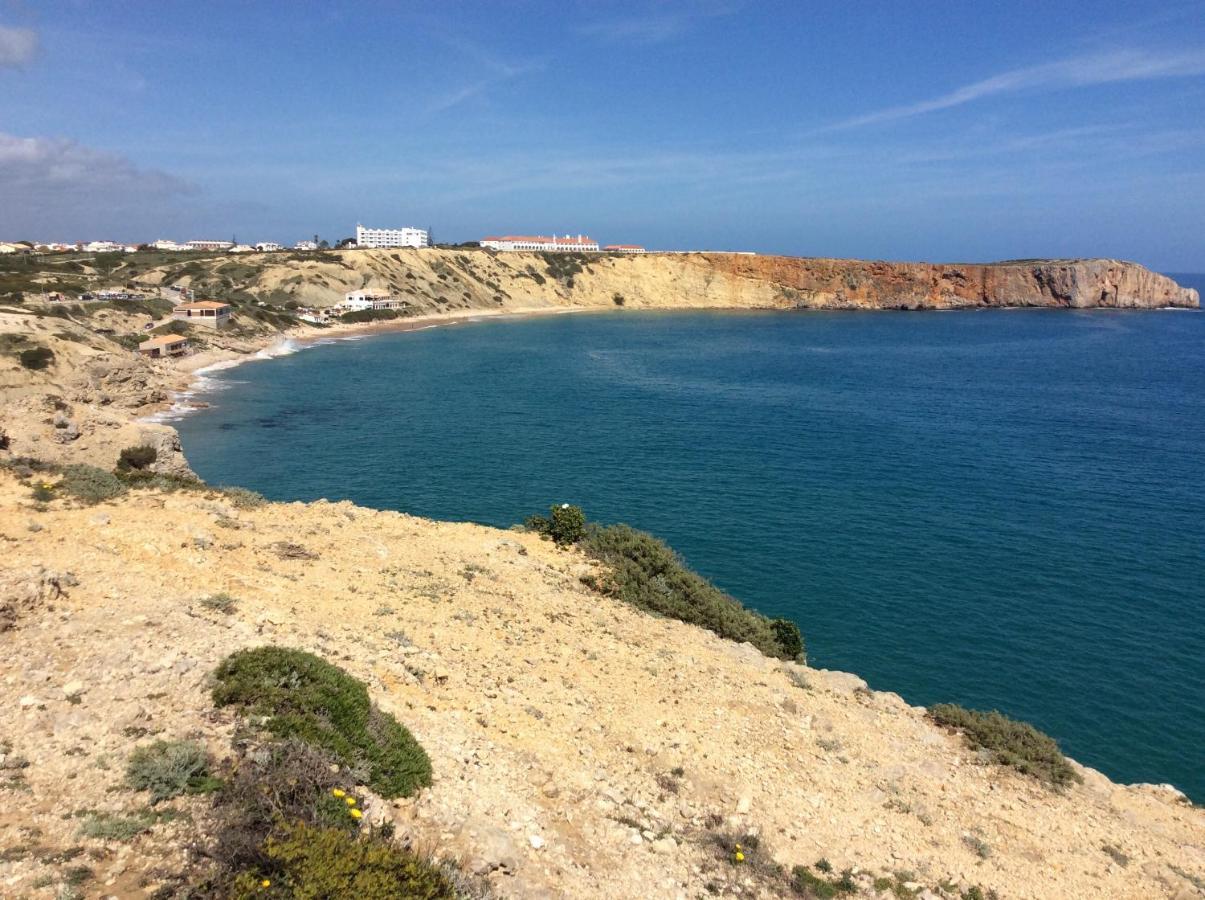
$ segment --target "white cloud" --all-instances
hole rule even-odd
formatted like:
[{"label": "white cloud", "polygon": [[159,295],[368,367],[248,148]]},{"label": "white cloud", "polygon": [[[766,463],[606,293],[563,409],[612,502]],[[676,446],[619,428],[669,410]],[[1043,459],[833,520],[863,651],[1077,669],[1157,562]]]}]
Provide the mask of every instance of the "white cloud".
[{"label": "white cloud", "polygon": [[824,130],[839,130],[899,120],[964,105],[984,98],[1030,90],[1053,90],[1121,82],[1205,75],[1205,50],[1163,54],[1140,50],[1124,50],[1081,56],[1013,70],[960,87],[953,91],[924,101],[891,107],[842,121]]},{"label": "white cloud", "polygon": [[125,157],[87,147],[70,140],[39,137],[20,137],[0,132],[0,196],[5,200],[0,206],[0,233],[25,233],[48,229],[64,229],[73,232],[81,226],[102,222],[114,223],[123,219],[147,221],[177,198],[194,190],[187,181],[165,172],[140,167]]},{"label": "white cloud", "polygon": [[24,66],[31,61],[36,54],[38,47],[38,40],[37,35],[33,30],[29,29],[0,26],[0,68],[10,67],[15,68]]}]

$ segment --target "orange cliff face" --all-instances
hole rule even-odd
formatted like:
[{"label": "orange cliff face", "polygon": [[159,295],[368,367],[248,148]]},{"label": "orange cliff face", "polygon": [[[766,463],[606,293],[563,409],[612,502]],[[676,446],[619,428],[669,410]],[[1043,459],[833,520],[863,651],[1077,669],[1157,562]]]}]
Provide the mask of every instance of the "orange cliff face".
[{"label": "orange cliff face", "polygon": [[801,308],[901,309],[943,309],[977,307],[1153,308],[1166,307],[1199,308],[1198,291],[1180,287],[1174,280],[1134,263],[1103,259],[1022,261],[985,264],[930,264],[723,254],[706,254],[696,259],[726,276],[777,285],[785,304]]}]

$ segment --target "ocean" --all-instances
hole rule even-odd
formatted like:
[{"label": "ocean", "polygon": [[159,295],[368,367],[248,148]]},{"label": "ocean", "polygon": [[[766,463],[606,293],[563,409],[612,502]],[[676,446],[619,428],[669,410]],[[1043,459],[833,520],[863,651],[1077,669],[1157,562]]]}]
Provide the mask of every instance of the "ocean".
[{"label": "ocean", "polygon": [[663,537],[698,570],[748,605],[800,623],[812,665],[851,671],[915,704],[951,701],[1028,720],[1057,738],[1068,754],[1120,781],[1169,782],[1205,802],[1205,315],[1194,311],[1000,311],[948,312],[660,313],[625,311],[489,321],[335,342],[212,375],[211,406],[176,422],[192,465],[207,482],[247,486],[276,499],[350,498],[359,504],[506,527],[561,501],[581,504],[593,521],[628,523]]}]

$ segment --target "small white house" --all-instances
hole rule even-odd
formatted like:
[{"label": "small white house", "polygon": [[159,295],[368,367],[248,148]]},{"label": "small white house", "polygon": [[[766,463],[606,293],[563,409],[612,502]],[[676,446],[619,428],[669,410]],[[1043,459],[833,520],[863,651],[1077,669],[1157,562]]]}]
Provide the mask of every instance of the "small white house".
[{"label": "small white house", "polygon": [[363,289],[346,293],[341,307],[347,311],[357,311],[378,308],[375,303],[389,299],[389,293],[377,289]]},{"label": "small white house", "polygon": [[281,244],[270,242],[261,242],[256,244],[255,245],[255,250],[259,252],[270,252],[279,251],[283,249]]},{"label": "small white house", "polygon": [[299,251],[314,251],[318,249],[318,245],[315,241],[309,240],[300,240],[293,245],[293,249]]}]

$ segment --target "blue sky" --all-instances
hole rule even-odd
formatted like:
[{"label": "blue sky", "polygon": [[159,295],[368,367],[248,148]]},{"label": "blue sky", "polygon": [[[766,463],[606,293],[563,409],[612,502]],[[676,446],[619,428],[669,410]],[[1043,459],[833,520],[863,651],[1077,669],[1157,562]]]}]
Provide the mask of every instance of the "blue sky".
[{"label": "blue sky", "polygon": [[431,226],[437,240],[471,240],[491,232],[569,232],[663,248],[748,249],[786,254],[961,261],[1043,256],[1115,256],[1169,271],[1205,271],[1205,3],[965,2],[434,3],[0,2],[0,237],[50,240],[230,237],[246,241],[348,236],[357,224]]}]

